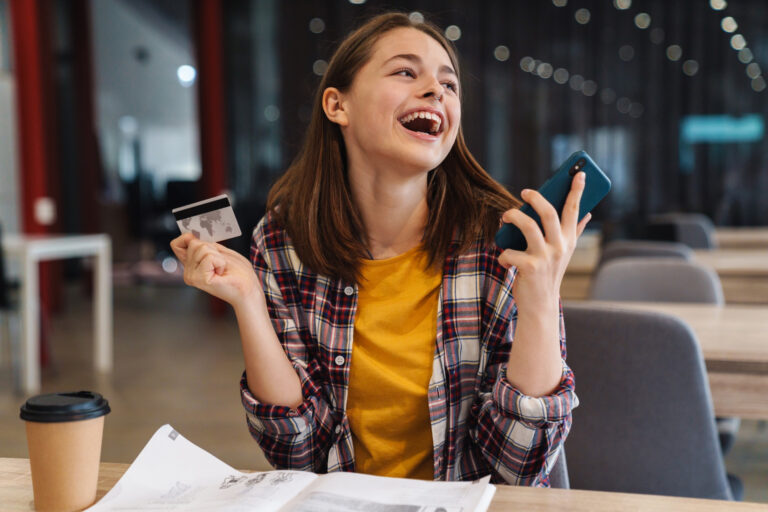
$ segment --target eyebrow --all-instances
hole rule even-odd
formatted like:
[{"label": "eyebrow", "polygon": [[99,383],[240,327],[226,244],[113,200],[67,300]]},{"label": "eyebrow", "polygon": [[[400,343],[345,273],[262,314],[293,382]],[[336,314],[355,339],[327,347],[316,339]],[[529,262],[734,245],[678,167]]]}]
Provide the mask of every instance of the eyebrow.
[{"label": "eyebrow", "polygon": [[[422,62],[421,58],[417,55],[413,54],[398,54],[386,60],[385,64],[393,60],[398,59],[402,59],[410,61],[416,64],[421,64]],[[447,73],[456,76],[456,73],[453,68],[447,65],[443,65],[439,68],[439,72]]]}]

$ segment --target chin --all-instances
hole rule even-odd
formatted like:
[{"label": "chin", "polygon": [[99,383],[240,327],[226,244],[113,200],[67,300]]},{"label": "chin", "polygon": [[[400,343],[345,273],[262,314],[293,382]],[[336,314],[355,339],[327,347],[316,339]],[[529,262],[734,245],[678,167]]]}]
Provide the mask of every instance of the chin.
[{"label": "chin", "polygon": [[437,161],[431,160],[433,161],[412,161],[408,162],[408,167],[416,170],[420,174],[429,172],[440,166],[443,160]]},{"label": "chin", "polygon": [[447,153],[441,155],[419,155],[418,157],[406,158],[407,164],[410,166],[416,167],[426,172],[430,171],[441,165],[447,156]]}]

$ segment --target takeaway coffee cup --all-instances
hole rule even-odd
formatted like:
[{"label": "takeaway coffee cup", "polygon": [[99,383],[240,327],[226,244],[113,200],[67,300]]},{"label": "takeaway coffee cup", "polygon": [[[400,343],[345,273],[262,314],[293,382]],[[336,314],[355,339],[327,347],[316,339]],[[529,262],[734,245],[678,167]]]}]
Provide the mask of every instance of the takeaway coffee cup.
[{"label": "takeaway coffee cup", "polygon": [[25,421],[33,485],[35,508],[41,512],[72,512],[81,510],[89,506],[95,501],[101,451],[104,417],[110,410],[108,402],[100,394],[87,391],[78,391],[39,395],[31,398],[21,407],[20,416]]}]

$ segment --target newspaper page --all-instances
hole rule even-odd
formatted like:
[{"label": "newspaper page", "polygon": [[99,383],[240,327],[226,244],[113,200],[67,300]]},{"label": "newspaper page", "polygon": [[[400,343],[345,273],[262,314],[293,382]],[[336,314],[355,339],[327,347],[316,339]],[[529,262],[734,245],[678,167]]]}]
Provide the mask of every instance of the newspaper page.
[{"label": "newspaper page", "polygon": [[275,471],[256,473],[241,473],[187,440],[169,425],[165,425],[156,432],[120,480],[98,503],[87,510],[93,512],[140,510],[157,511],[189,511],[193,512],[216,511],[229,512],[252,511],[275,512],[297,495],[318,476],[312,473],[295,471]]},{"label": "newspaper page", "polygon": [[322,475],[289,504],[284,508],[289,512],[482,512],[486,512],[496,488],[489,484],[490,476],[473,482],[439,482],[409,479],[389,478],[353,473],[330,473]]},{"label": "newspaper page", "polygon": [[209,511],[238,512],[252,511],[269,512],[486,512],[496,488],[489,484],[489,477],[473,482],[440,482],[382,477],[342,472],[323,475],[299,471],[276,471],[245,473],[236,470],[187,440],[169,425],[164,425],[153,436],[116,485],[97,503],[86,511],[105,512],[136,510],[205,512]]}]

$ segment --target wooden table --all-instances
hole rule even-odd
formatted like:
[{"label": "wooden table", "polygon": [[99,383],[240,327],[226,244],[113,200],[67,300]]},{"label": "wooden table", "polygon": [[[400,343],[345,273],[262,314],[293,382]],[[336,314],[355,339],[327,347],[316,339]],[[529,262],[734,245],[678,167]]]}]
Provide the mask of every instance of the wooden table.
[{"label": "wooden table", "polygon": [[715,239],[718,245],[722,249],[768,249],[768,227],[738,227],[734,228],[716,228],[715,233]]},{"label": "wooden table", "polygon": [[[612,512],[618,510],[645,510],[679,512],[766,511],[766,504],[731,502],[634,494],[588,491],[518,487],[498,485],[489,512],[499,512],[512,510],[539,511]],[[4,512],[33,511],[33,496],[29,463],[27,459],[0,458],[0,506]],[[129,464],[101,463],[97,497],[101,498],[117,481],[128,468]]]},{"label": "wooden table", "polygon": [[[768,226],[763,226],[759,227],[719,227],[715,228],[714,238],[717,244],[720,249],[768,249]],[[602,243],[602,234],[598,231],[585,231],[580,238],[577,245],[580,247],[593,247]]]},{"label": "wooden table", "polygon": [[[712,267],[721,279],[726,302],[737,304],[768,304],[768,250],[742,249],[716,249],[712,250],[695,250],[695,261]],[[592,276],[600,257],[599,247],[580,247],[575,250],[568,267],[561,288],[561,294],[564,299],[587,299]]]},{"label": "wooden table", "polygon": [[706,364],[715,411],[718,416],[732,416],[755,419],[768,419],[768,335],[768,305],[733,305],[717,306],[709,304],[584,301],[566,301],[567,304],[592,304],[604,307],[648,311],[673,315],[681,319],[691,327],[700,343]]},{"label": "wooden table", "polygon": [[695,261],[713,267],[720,277],[725,297],[727,302],[736,303],[768,304],[768,249],[763,250],[755,249],[717,249],[713,250],[695,250]]}]

